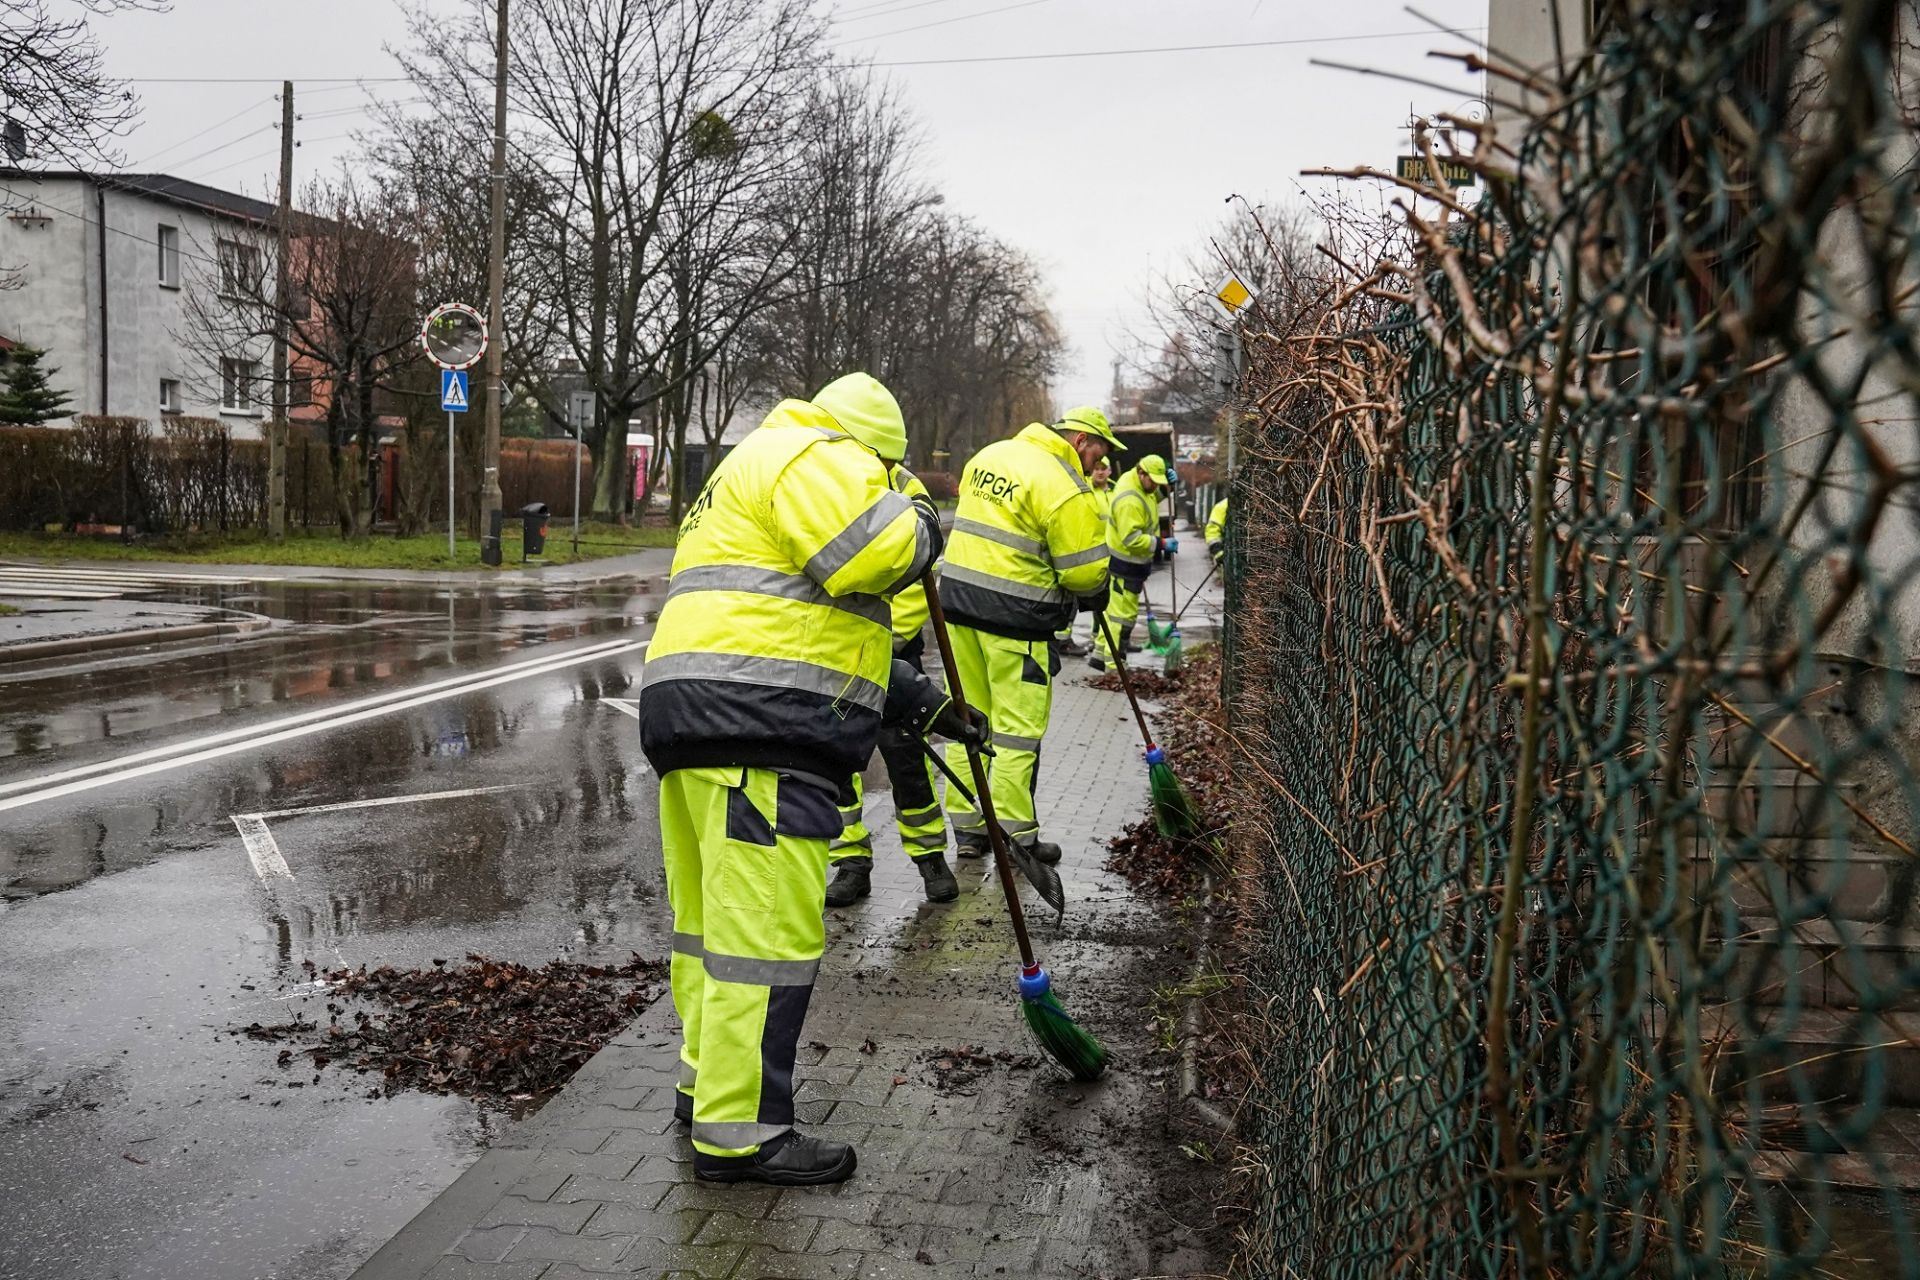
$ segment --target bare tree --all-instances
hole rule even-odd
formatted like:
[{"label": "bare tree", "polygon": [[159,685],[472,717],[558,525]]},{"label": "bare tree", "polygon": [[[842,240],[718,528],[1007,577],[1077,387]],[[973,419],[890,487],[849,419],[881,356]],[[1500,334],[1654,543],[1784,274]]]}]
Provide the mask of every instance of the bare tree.
[{"label": "bare tree", "polygon": [[1220,226],[1145,289],[1145,328],[1131,337],[1123,357],[1140,387],[1143,415],[1192,425],[1211,424],[1229,399],[1216,380],[1216,335],[1227,322],[1211,300],[1215,286],[1229,271],[1253,292],[1257,300],[1238,323],[1257,321],[1276,333],[1285,330],[1295,316],[1303,314],[1322,290],[1328,267],[1315,250],[1315,219],[1297,208],[1239,202]]},{"label": "bare tree", "polygon": [[[417,342],[422,306],[418,289],[418,221],[412,208],[379,184],[344,173],[337,179],[314,181],[303,191],[290,232],[289,299],[284,315],[287,330],[295,404],[307,397],[323,406],[342,534],[367,535],[377,504],[379,421],[401,393],[420,394],[419,385],[407,385],[407,375],[422,359]],[[196,269],[186,292],[186,330],[177,337],[202,361],[194,380],[228,404],[261,404],[272,384],[259,359],[281,320],[274,270],[275,233],[265,224],[223,232],[222,240],[194,255]]]},{"label": "bare tree", "polygon": [[114,161],[109,141],[123,131],[137,114],[137,100],[125,84],[106,75],[102,50],[89,24],[89,17],[127,10],[164,10],[167,0],[0,0],[0,108],[4,113],[5,163],[16,163],[28,157],[53,159],[77,167],[98,167]]},{"label": "bare tree", "polygon": [[[408,116],[402,108],[384,109],[379,132],[370,140],[369,159],[389,200],[413,210],[418,257],[418,289],[422,307],[457,301],[485,309],[488,223],[479,213],[486,208],[489,178],[486,151],[467,144],[435,117]],[[548,217],[542,206],[552,193],[545,176],[523,153],[510,150],[507,169],[506,242],[502,332],[490,338],[502,345],[508,404],[530,397],[552,424],[565,425],[567,407],[551,396],[549,379],[556,341],[552,315],[551,262],[545,238],[532,233],[535,220]],[[492,389],[473,379],[474,411],[458,418],[459,500],[472,532],[477,534],[483,404]],[[409,414],[409,435],[414,457],[445,446],[445,417],[430,406],[425,414]]]},{"label": "bare tree", "polygon": [[[807,84],[821,60],[821,25],[806,0],[521,0],[512,9],[512,146],[544,175],[547,192],[528,234],[538,239],[549,286],[544,314],[556,345],[575,359],[597,399],[596,422],[586,435],[596,464],[595,511],[614,516],[624,512],[627,422],[632,415],[692,380],[754,310],[771,302],[790,260],[768,248],[758,211],[778,206],[775,193],[798,176],[799,151],[792,143]],[[415,47],[402,61],[450,109],[483,119],[477,88],[492,50],[491,6],[470,2],[461,16],[416,14]]]},{"label": "bare tree", "polygon": [[943,209],[944,198],[917,173],[915,129],[888,86],[863,69],[841,68],[813,93],[804,129],[809,180],[789,214],[798,229],[790,246],[796,264],[786,293],[764,319],[768,385],[802,396],[840,373],[863,368],[888,382],[907,412],[912,459],[923,467],[941,453],[963,454],[1048,409],[1045,385],[1062,349],[1057,329],[1039,301],[1039,274],[1025,257]]}]

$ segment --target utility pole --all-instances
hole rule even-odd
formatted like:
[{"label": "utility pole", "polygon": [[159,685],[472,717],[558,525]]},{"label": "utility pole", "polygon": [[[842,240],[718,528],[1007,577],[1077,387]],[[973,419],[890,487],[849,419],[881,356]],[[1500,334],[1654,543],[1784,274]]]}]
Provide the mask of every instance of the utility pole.
[{"label": "utility pole", "polygon": [[289,320],[291,272],[289,259],[295,115],[293,81],[283,81],[280,170],[277,225],[275,327],[273,359],[272,420],[268,426],[269,475],[268,480],[268,534],[272,540],[282,540],[286,533],[286,482],[289,392]]},{"label": "utility pole", "polygon": [[503,304],[505,235],[505,186],[508,50],[508,0],[497,0],[497,27],[493,147],[491,165],[491,236],[488,276],[488,329],[490,340],[486,355],[486,375],[489,392],[486,403],[480,508],[481,530],[487,529],[492,512],[501,507],[502,495],[499,480],[499,457],[502,403],[504,397],[503,360],[504,345]]}]

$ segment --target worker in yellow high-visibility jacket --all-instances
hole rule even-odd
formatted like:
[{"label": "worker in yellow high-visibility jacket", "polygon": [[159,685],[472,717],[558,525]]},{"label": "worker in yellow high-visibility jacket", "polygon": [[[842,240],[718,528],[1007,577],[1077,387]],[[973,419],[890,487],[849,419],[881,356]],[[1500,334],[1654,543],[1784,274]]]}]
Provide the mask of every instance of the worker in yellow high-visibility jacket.
[{"label": "worker in yellow high-visibility jacket", "polygon": [[[1041,840],[1034,793],[1039,754],[1050,717],[1053,678],[1059,672],[1053,637],[1079,610],[1094,611],[1106,607],[1107,549],[1098,504],[1085,473],[1119,443],[1102,412],[1082,406],[1051,425],[1032,423],[1012,438],[987,445],[967,463],[961,477],[957,510],[939,581],[959,673],[968,704],[986,710],[996,747],[989,774],[992,802],[1005,833],[1043,862],[1059,861],[1059,845]],[[978,810],[950,790],[948,807],[961,857],[978,856],[989,847],[983,816]],[[949,748],[949,762],[964,777],[965,753]]]},{"label": "worker in yellow high-visibility jacket", "polygon": [[[1112,467],[1110,458],[1102,457],[1088,472],[1088,481],[1098,505],[1103,527],[1110,518]],[[1076,640],[1073,634],[1073,626],[1071,621],[1055,635],[1055,649],[1059,654],[1075,657],[1086,657],[1089,651],[1087,647]]]},{"label": "worker in yellow high-visibility jacket", "polygon": [[1217,566],[1223,562],[1225,551],[1226,524],[1229,512],[1229,499],[1223,498],[1212,507],[1205,528],[1205,538],[1211,558]]},{"label": "worker in yellow high-visibility jacket", "polygon": [[895,398],[872,377],[855,373],[828,385],[810,401],[784,400],[715,470],[682,523],[668,592],[644,667],[639,709],[642,749],[660,777],[659,807],[668,896],[673,912],[672,994],[684,1030],[676,1114],[691,1127],[695,1175],[702,1180],[798,1185],[842,1181],[857,1164],[850,1145],[795,1134],[792,1078],[797,1045],[824,947],[823,902],[830,842],[840,831],[839,801],[873,750],[884,721],[983,743],[985,730],[963,723],[942,691],[893,657],[889,597],[919,577],[938,556],[941,536],[935,512],[889,486],[886,466],[905,454],[905,427]]},{"label": "worker in yellow high-visibility jacket", "polygon": [[[1166,461],[1157,455],[1147,455],[1116,483],[1110,503],[1107,534],[1113,595],[1105,617],[1113,643],[1130,652],[1132,631],[1140,610],[1140,600],[1156,554],[1165,543],[1159,534],[1159,492],[1170,484]],[[1114,659],[1104,634],[1095,636],[1095,652],[1089,659],[1089,665],[1103,672]]]},{"label": "worker in yellow high-visibility jacket", "polygon": [[[922,877],[925,898],[937,904],[956,900],[959,885],[945,858],[946,828],[934,766],[921,747],[922,739],[907,726],[888,726],[882,729],[878,747],[892,787],[896,826],[904,849]],[[831,846],[833,877],[826,890],[826,906],[837,908],[848,906],[871,893],[872,835],[865,821],[860,774],[854,775],[852,801],[842,808],[842,829]],[[917,581],[891,598],[894,656],[923,673],[924,627],[930,614],[924,586]],[[902,465],[890,468],[891,487],[909,497],[931,501],[925,485]]]}]

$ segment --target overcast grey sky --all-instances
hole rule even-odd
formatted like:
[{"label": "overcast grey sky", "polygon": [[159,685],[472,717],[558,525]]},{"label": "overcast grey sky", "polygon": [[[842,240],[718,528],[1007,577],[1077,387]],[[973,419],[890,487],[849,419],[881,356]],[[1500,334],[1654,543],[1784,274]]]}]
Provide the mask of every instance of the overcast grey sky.
[{"label": "overcast grey sky", "polygon": [[[832,31],[836,45],[892,67],[925,132],[924,159],[953,207],[1026,250],[1041,264],[1073,351],[1055,389],[1064,404],[1105,399],[1115,347],[1140,326],[1140,296],[1150,276],[1170,266],[1222,216],[1226,197],[1297,199],[1305,167],[1390,163],[1403,142],[1407,112],[1453,110],[1480,92],[1477,80],[1427,53],[1466,48],[1464,39],[1432,33],[1396,0],[844,0]],[[168,172],[258,194],[269,193],[278,145],[273,83],[218,83],[225,78],[318,80],[395,74],[384,47],[405,37],[396,0],[176,0],[170,14],[120,14],[99,23],[113,73],[137,80],[145,117],[123,146],[131,167]],[[325,169],[350,152],[370,94],[412,99],[407,85],[299,84],[301,176]],[[1330,38],[1330,42],[1124,56],[930,64],[930,60],[1022,57],[1046,53]],[[1421,12],[1452,27],[1483,28],[1486,0],[1415,0]],[[1316,57],[1420,76],[1458,89],[1428,89],[1308,65]]]}]

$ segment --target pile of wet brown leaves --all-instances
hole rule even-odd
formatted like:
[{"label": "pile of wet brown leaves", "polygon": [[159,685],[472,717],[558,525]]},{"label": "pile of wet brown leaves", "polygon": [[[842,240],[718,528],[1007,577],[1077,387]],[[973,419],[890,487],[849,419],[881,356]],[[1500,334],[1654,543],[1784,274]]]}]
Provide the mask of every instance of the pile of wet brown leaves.
[{"label": "pile of wet brown leaves", "polygon": [[1110,841],[1107,867],[1137,887],[1168,896],[1179,896],[1190,889],[1215,852],[1215,843],[1228,827],[1228,763],[1225,749],[1224,712],[1220,695],[1220,651],[1215,645],[1190,654],[1186,666],[1170,678],[1153,677],[1165,688],[1162,711],[1151,718],[1159,744],[1192,799],[1202,822],[1203,835],[1193,839],[1170,839],[1160,834],[1150,814],[1134,821]]},{"label": "pile of wet brown leaves", "polygon": [[[1177,693],[1183,688],[1187,679],[1189,668],[1184,667],[1168,676],[1131,664],[1137,659],[1130,659],[1126,677],[1136,697],[1146,700],[1160,700]],[[1123,692],[1120,674],[1115,670],[1109,670],[1090,679],[1088,683],[1091,687],[1112,692]]]},{"label": "pile of wet brown leaves", "polygon": [[967,1044],[955,1047],[930,1050],[920,1055],[920,1061],[926,1065],[933,1086],[942,1093],[969,1096],[977,1092],[972,1086],[995,1070],[996,1066],[1004,1066],[1011,1072],[1032,1070],[1039,1065],[1039,1059],[1032,1055],[1017,1055],[1004,1050],[990,1054]]},{"label": "pile of wet brown leaves", "polygon": [[278,1065],[336,1066],[381,1079],[369,1096],[389,1095],[408,1089],[521,1103],[558,1087],[660,994],[667,966],[635,956],[622,965],[596,966],[557,960],[535,968],[470,954],[462,966],[435,959],[431,968],[403,970],[387,967],[320,971],[309,961],[308,975],[330,987],[326,1027],[303,1019],[268,1025],[255,1023],[232,1033],[257,1040],[295,1042],[302,1047],[280,1051]]}]

